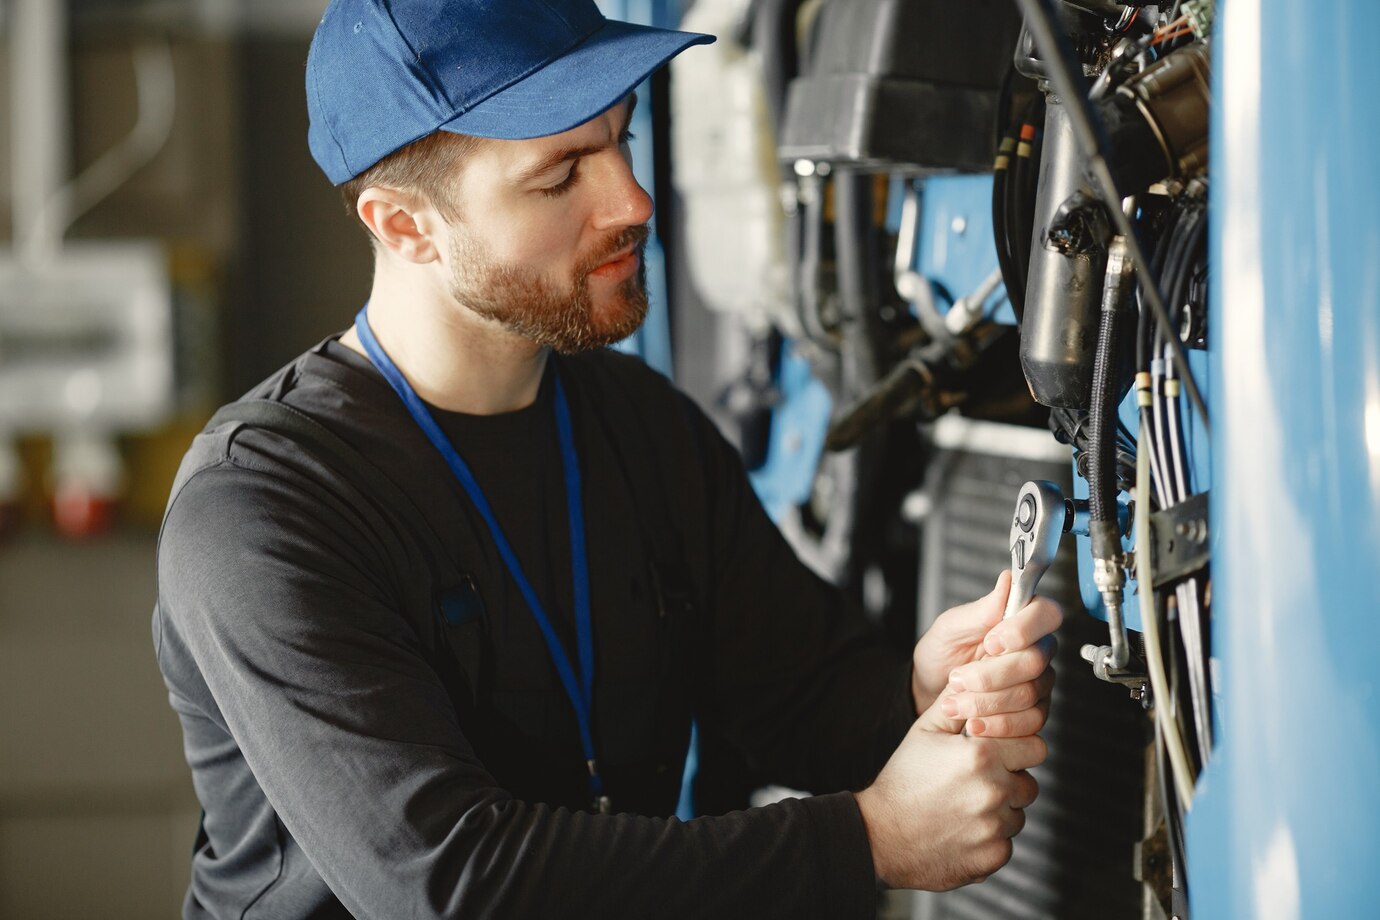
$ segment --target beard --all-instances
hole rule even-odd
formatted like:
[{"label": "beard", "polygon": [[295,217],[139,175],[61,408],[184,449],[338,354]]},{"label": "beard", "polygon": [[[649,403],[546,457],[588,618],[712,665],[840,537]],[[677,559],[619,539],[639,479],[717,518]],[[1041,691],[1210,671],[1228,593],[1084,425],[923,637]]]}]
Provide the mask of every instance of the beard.
[{"label": "beard", "polygon": [[[480,240],[457,234],[453,243],[450,293],[461,304],[476,313],[533,342],[565,354],[607,346],[627,338],[642,324],[648,310],[643,253],[650,230],[643,225],[627,229],[609,238],[576,265],[566,286],[555,283],[535,268],[497,263]],[[595,311],[589,285],[589,273],[631,245],[638,254],[638,271],[614,290],[608,304]]]}]

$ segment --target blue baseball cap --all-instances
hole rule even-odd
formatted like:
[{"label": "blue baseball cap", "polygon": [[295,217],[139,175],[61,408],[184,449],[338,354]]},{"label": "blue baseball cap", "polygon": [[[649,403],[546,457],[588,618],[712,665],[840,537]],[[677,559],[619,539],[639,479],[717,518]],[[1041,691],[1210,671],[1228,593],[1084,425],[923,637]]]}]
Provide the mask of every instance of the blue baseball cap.
[{"label": "blue baseball cap", "polygon": [[675,55],[691,45],[712,42],[714,36],[647,27],[604,18],[593,0],[331,0],[315,33],[308,56],[306,77],[310,152],[334,185],[350,180],[391,153],[438,130],[489,138],[521,139],[564,132],[604,112]]}]

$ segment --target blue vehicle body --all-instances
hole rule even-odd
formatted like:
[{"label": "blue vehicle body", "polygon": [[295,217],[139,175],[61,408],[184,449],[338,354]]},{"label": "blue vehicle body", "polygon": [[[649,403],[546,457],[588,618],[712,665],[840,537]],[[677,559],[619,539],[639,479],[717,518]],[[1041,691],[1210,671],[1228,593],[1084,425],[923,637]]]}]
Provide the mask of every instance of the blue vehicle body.
[{"label": "blue vehicle body", "polygon": [[1191,904],[1196,918],[1357,918],[1378,916],[1380,878],[1374,867],[1380,844],[1380,717],[1373,654],[1380,641],[1376,579],[1380,566],[1380,181],[1373,164],[1380,137],[1370,100],[1380,81],[1380,60],[1367,27],[1376,8],[1363,0],[1303,4],[1281,0],[1231,0],[1222,7],[1216,52],[1212,207],[1212,325],[1214,601],[1212,642],[1221,667],[1217,693],[1218,743],[1187,821]]}]

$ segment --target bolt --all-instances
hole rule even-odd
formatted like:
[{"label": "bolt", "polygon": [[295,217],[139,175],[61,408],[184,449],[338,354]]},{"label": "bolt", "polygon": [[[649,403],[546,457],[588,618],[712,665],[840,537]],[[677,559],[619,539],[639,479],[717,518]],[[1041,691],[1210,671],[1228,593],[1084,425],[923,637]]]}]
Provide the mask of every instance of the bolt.
[{"label": "bolt", "polygon": [[965,217],[961,215],[956,215],[951,222],[951,231],[956,235],[961,236],[966,233],[967,226],[967,222]]}]

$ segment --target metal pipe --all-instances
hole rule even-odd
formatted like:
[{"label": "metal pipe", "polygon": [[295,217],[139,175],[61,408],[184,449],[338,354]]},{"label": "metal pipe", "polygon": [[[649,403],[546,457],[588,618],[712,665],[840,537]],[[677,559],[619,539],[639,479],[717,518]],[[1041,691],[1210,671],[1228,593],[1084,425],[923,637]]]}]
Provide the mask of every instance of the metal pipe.
[{"label": "metal pipe", "polygon": [[13,236],[16,250],[31,266],[54,258],[60,249],[67,216],[50,206],[69,175],[68,131],[69,119],[67,67],[67,21],[65,0],[14,0],[10,37]]}]

